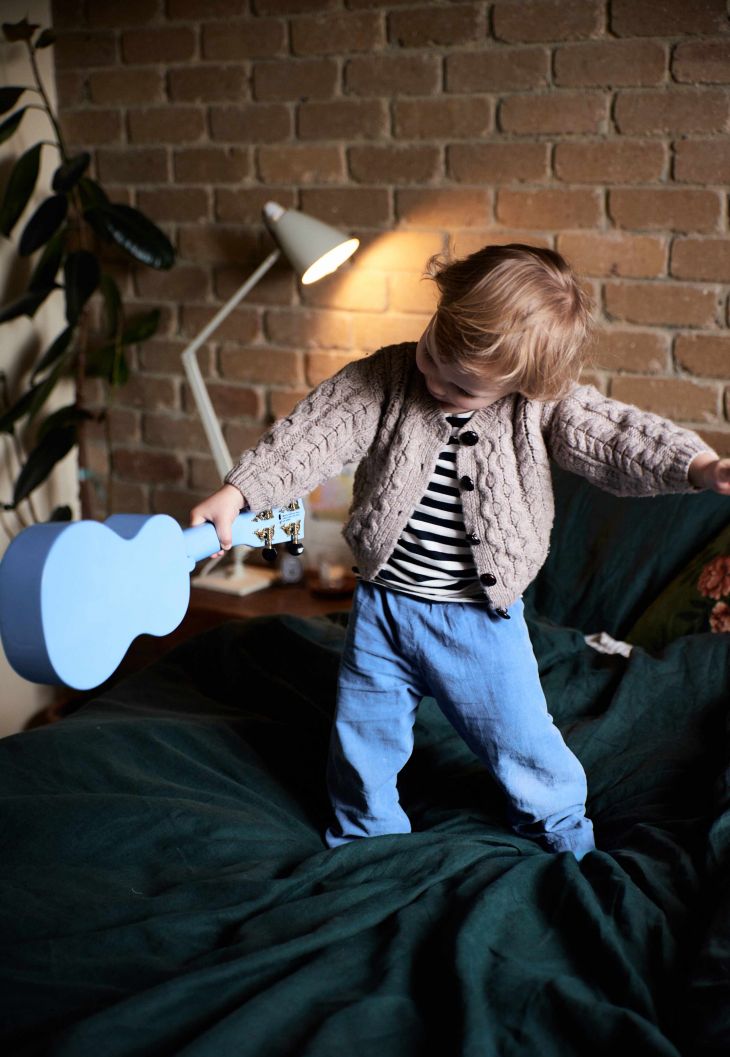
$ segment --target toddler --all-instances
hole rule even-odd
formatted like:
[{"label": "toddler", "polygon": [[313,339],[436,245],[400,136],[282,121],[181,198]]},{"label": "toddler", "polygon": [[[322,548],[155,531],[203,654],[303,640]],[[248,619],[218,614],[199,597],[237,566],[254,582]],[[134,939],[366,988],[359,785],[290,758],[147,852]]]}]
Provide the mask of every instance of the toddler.
[{"label": "toddler", "polygon": [[356,558],[358,577],[340,669],[326,780],[334,814],[324,839],[331,848],[362,837],[411,832],[409,820],[398,800],[397,777],[412,752],[414,723],[420,698],[431,695],[504,792],[511,828],[552,852],[571,851],[579,860],[595,846],[591,821],[586,816],[586,774],[550,717],[523,613],[522,594],[546,560],[554,511],[549,459],[616,495],[640,496],[711,489],[730,495],[730,459],[720,459],[694,432],[577,383],[592,330],[589,301],[562,257],[552,250],[515,244],[487,247],[463,259],[431,258],[426,269],[439,291],[437,310],[418,341],[388,346],[347,366],[315,388],[287,417],[275,423],[227,475],[224,486],[193,509],[190,523],[213,522],[223,551],[230,547],[232,522],[244,506],[256,510],[280,506],[310,491],[350,463],[357,463],[350,516],[343,532]]}]

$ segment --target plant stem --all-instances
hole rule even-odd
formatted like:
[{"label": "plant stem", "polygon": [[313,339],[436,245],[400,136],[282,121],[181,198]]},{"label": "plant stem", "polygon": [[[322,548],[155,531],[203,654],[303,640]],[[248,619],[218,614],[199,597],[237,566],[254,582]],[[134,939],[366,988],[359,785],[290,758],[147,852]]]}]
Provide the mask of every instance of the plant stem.
[{"label": "plant stem", "polygon": [[60,127],[55,117],[48,97],[42,82],[36,60],[35,51],[30,42],[26,41],[31,65],[38,90],[43,100],[47,115],[53,127],[58,141],[57,145],[65,162],[68,158],[68,156]]}]

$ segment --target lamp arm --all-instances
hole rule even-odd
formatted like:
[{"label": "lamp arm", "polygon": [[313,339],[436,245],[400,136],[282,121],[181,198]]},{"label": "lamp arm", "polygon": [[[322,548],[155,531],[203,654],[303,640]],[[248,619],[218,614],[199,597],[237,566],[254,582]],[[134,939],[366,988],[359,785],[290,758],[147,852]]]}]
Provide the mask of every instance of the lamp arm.
[{"label": "lamp arm", "polygon": [[197,351],[224,320],[275,263],[282,254],[276,248],[259,266],[246,281],[186,348],[181,355],[182,364],[201,419],[211,452],[221,478],[225,477],[232,465],[232,459],[199,368],[196,356]]}]

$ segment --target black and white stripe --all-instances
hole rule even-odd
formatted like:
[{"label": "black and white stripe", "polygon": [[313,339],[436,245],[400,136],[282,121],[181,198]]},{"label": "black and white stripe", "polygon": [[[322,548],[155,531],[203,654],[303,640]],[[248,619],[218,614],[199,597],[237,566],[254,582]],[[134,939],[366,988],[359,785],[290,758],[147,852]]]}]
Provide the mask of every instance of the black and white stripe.
[{"label": "black and white stripe", "polygon": [[433,475],[422,498],[413,511],[388,561],[375,579],[384,586],[428,599],[484,602],[484,595],[478,582],[470,545],[466,539],[460,490],[457,482],[456,463],[459,431],[472,416],[473,411],[445,416],[453,429],[447,448],[439,454]]}]

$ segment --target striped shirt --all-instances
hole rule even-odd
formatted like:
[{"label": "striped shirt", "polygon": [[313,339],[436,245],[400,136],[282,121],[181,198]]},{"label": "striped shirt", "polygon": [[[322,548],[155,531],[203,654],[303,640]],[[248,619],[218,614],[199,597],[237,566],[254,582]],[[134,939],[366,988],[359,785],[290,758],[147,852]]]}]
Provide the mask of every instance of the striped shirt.
[{"label": "striped shirt", "polygon": [[462,506],[455,465],[459,431],[472,416],[473,412],[446,415],[452,430],[448,445],[438,456],[434,472],[424,495],[413,511],[387,562],[375,578],[375,582],[392,589],[435,601],[454,600],[485,603],[484,594],[478,581],[470,544],[466,539]]}]

